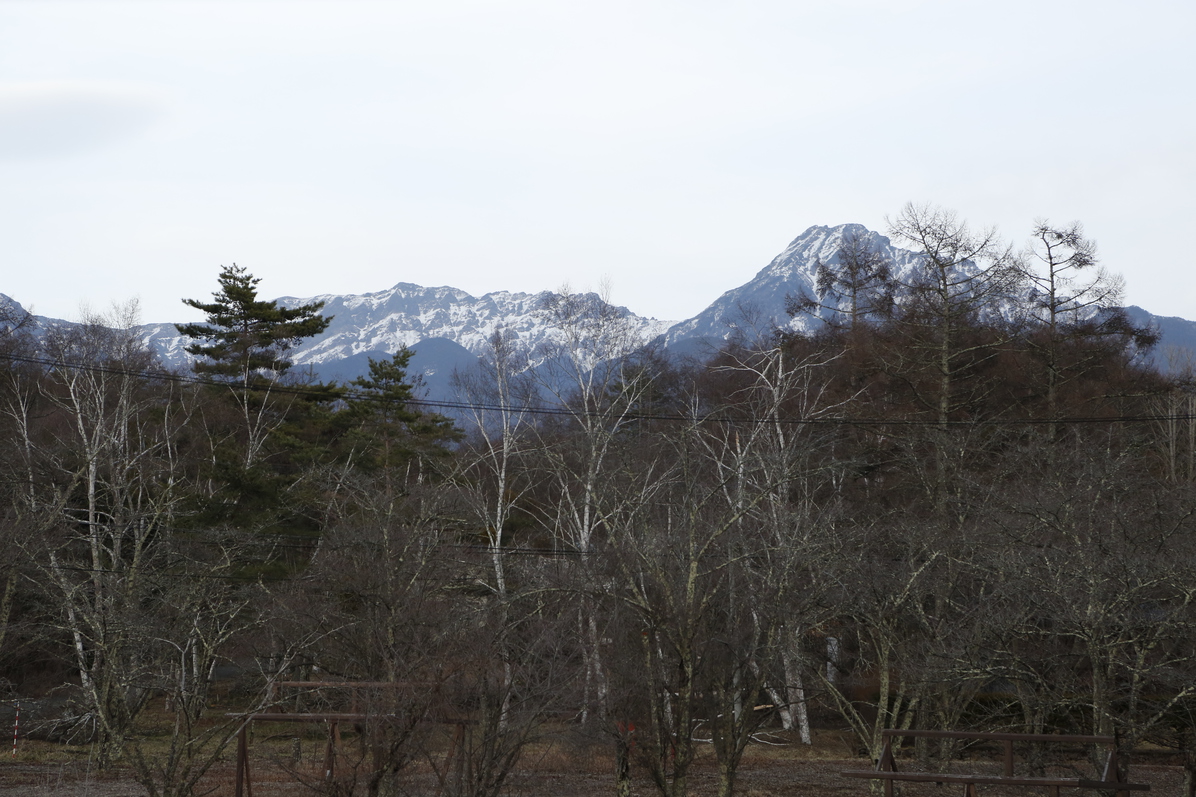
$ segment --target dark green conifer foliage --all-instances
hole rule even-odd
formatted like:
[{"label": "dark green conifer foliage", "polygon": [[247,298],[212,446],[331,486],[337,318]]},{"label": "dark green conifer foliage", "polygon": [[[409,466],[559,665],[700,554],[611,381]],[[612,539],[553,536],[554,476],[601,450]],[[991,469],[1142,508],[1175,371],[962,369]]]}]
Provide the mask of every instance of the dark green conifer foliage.
[{"label": "dark green conifer foliage", "polygon": [[276,301],[262,301],[257,298],[257,285],[260,281],[235,264],[223,268],[218,279],[221,290],[213,294],[214,301],[206,303],[193,299],[183,299],[184,303],[207,314],[206,323],[176,326],[181,334],[199,341],[186,347],[187,352],[201,358],[194,366],[196,372],[221,380],[249,386],[263,376],[275,379],[291,366],[285,355],[299,340],[321,334],[328,326],[332,318],[319,315],[324,303],[318,302],[293,308],[279,307]]},{"label": "dark green conifer foliage", "polygon": [[424,461],[445,455],[444,444],[460,437],[449,419],[435,413],[425,413],[409,406],[414,397],[414,383],[408,379],[407,370],[413,351],[403,346],[388,360],[369,359],[368,374],[351,381],[352,394],[348,401],[347,418],[358,427],[353,441],[365,449],[367,467],[387,469],[405,465],[416,460]]},{"label": "dark green conifer foliage", "polygon": [[[225,386],[214,392],[204,411],[205,444],[211,448],[207,457],[206,490],[196,497],[194,518],[203,525],[227,523],[249,528],[284,528],[294,532],[311,526],[309,500],[302,481],[305,470],[323,457],[329,405],[339,399],[342,392],[334,386],[290,378],[287,352],[303,339],[322,333],[332,320],[320,315],[322,301],[288,309],[258,298],[257,287],[260,280],[235,264],[222,268],[218,278],[219,288],[210,303],[186,298],[183,303],[207,313],[206,323],[178,325],[179,333],[194,339],[185,349],[197,357],[195,372]],[[290,391],[273,389],[285,375]]]}]

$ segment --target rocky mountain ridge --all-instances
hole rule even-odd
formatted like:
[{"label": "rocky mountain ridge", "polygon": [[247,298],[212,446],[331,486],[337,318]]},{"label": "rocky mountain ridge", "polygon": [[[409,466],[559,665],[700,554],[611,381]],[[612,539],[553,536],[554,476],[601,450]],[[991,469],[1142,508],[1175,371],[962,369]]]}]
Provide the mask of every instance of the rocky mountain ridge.
[{"label": "rocky mountain ridge", "polygon": [[[430,396],[450,396],[449,377],[454,369],[470,367],[485,350],[498,330],[534,361],[536,353],[559,336],[542,309],[554,292],[524,293],[497,291],[477,297],[449,286],[429,287],[401,281],[389,289],[364,294],[281,297],[279,303],[289,307],[320,301],[333,322],[321,336],[305,341],[290,352],[297,367],[309,367],[323,379],[349,380],[365,371],[368,358],[383,359],[404,345],[415,349],[412,372],[421,375]],[[643,317],[624,307],[612,308],[645,343],[652,341],[675,355],[707,356],[735,334],[755,338],[779,327],[808,332],[820,321],[803,313],[791,318],[786,312],[786,297],[814,290],[818,263],[836,263],[844,237],[854,237],[889,257],[895,278],[903,282],[920,258],[916,253],[894,246],[886,236],[856,224],[810,227],[745,284],[729,290],[692,318],[672,322]],[[1156,357],[1164,367],[1176,357],[1173,349],[1196,350],[1196,323],[1184,319],[1155,317],[1139,307],[1126,308],[1136,323],[1154,323],[1164,335]],[[192,359],[184,350],[187,342],[171,324],[150,324],[139,328],[144,341],[172,368],[187,369]],[[38,318],[43,329],[68,323],[57,319]],[[594,294],[585,294],[588,301],[602,301]]]}]

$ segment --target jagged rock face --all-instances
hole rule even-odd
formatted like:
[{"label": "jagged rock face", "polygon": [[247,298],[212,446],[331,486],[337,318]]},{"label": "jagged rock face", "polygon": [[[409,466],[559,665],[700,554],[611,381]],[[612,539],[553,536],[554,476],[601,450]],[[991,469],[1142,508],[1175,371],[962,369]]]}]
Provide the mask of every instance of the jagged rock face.
[{"label": "jagged rock face", "polygon": [[[494,334],[500,329],[526,351],[534,351],[555,334],[541,310],[550,292],[531,294],[500,291],[476,297],[450,287],[427,288],[408,283],[400,283],[390,290],[357,296],[326,295],[300,299],[285,296],[279,302],[291,306],[318,301],[325,301],[324,314],[333,316],[333,322],[323,335],[295,350],[294,361],[300,364],[321,364],[363,352],[394,351],[402,345],[412,346],[424,339],[442,338],[453,342],[476,355],[483,353]],[[653,319],[641,318],[622,307],[619,313],[647,336],[667,325]]]},{"label": "jagged rock face", "polygon": [[[346,380],[364,371],[368,356],[383,358],[404,345],[416,349],[412,372],[426,376],[430,393],[447,391],[450,370],[467,365],[486,350],[489,339],[500,330],[534,361],[536,352],[560,337],[542,312],[545,300],[555,295],[548,291],[535,294],[500,291],[477,297],[451,287],[428,287],[400,282],[388,290],[358,295],[324,295],[304,298],[282,297],[278,302],[289,307],[323,300],[324,314],[334,316],[330,327],[322,334],[291,351],[295,364],[310,367],[326,378]],[[814,292],[818,263],[838,264],[844,238],[855,238],[872,250],[888,255],[896,281],[909,283],[920,255],[894,246],[888,238],[859,224],[810,227],[748,282],[723,294],[697,316],[675,323],[638,316],[625,308],[616,308],[623,320],[647,342],[654,341],[677,356],[708,356],[736,333],[750,340],[763,338],[777,328],[809,332],[819,321],[802,313],[791,318],[786,312],[787,296]],[[158,352],[167,365],[185,370],[192,358],[183,350],[187,342],[171,324],[152,324],[140,328],[144,341]],[[1167,341],[1186,346],[1196,339],[1196,324],[1182,319],[1162,319]],[[1135,321],[1150,321],[1154,316],[1133,307]],[[67,323],[53,319],[40,319],[43,329]]]},{"label": "jagged rock face", "polygon": [[[499,291],[476,297],[452,287],[427,287],[401,282],[388,290],[358,295],[324,295],[309,297],[282,297],[278,302],[289,307],[323,300],[323,313],[334,318],[326,332],[292,351],[295,364],[321,367],[359,355],[386,353],[430,339],[449,340],[475,355],[482,354],[493,334],[501,328],[529,355],[554,338],[555,332],[540,309],[552,292],[534,294]],[[698,316],[676,323],[641,317],[622,307],[618,312],[648,341],[655,338],[666,347],[700,338],[714,345],[729,338],[735,330],[757,324],[762,332],[776,323],[796,328],[817,322],[804,317],[789,319],[784,310],[786,295],[813,288],[817,263],[836,263],[843,236],[859,236],[872,247],[890,255],[898,271],[912,267],[918,256],[892,246],[887,238],[858,224],[812,227],[798,237],[751,281],[724,294]],[[147,326],[147,339],[171,365],[187,365],[185,342],[170,325]]]},{"label": "jagged rock face", "polygon": [[765,336],[778,327],[795,331],[811,331],[818,322],[814,317],[800,314],[790,318],[786,312],[786,298],[802,291],[813,292],[818,264],[834,265],[840,263],[840,248],[846,237],[856,237],[871,250],[885,254],[892,261],[894,277],[905,280],[920,258],[917,254],[893,246],[888,238],[859,224],[846,224],[833,227],[812,226],[795,239],[748,283],[728,291],[695,317],[675,324],[662,336],[661,343],[670,348],[677,347],[693,348],[699,344],[716,345],[739,332],[750,340]]},{"label": "jagged rock face", "polygon": [[[282,297],[278,301],[286,307],[324,301],[323,313],[334,318],[326,332],[291,351],[294,363],[343,378],[348,370],[363,368],[367,356],[382,357],[405,345],[418,350],[420,341],[441,341],[432,347],[438,354],[451,351],[454,362],[461,363],[461,349],[476,357],[483,353],[494,333],[500,329],[534,360],[534,353],[557,336],[541,309],[551,292],[533,294],[499,291],[476,297],[453,287],[427,287],[405,282],[383,291],[358,295],[322,295],[310,297]],[[918,256],[892,246],[887,238],[856,223],[833,227],[811,226],[747,284],[726,292],[696,317],[677,323],[641,317],[622,307],[617,311],[646,342],[654,340],[673,351],[700,355],[716,348],[738,330],[752,337],[769,332],[775,325],[801,330],[818,322],[805,316],[789,319],[784,310],[787,295],[813,289],[818,262],[836,263],[844,236],[859,236],[871,247],[889,254],[898,272],[913,266]],[[170,323],[143,326],[142,337],[170,367],[188,368],[192,358],[184,350],[187,342]],[[433,362],[424,362],[429,375],[446,370]]]},{"label": "jagged rock face", "polygon": [[[458,361],[462,350],[476,356],[482,355],[494,334],[500,330],[527,354],[539,349],[557,336],[542,310],[545,300],[554,295],[548,291],[535,294],[500,291],[476,297],[452,287],[427,287],[401,282],[389,290],[359,295],[323,295],[301,298],[284,296],[277,301],[284,306],[296,306],[321,301],[325,303],[322,313],[334,319],[325,332],[291,350],[292,361],[300,366],[311,366],[321,373],[342,371],[335,365],[343,361],[361,362],[363,372],[366,354],[378,359],[406,345],[418,349],[421,341],[441,341],[438,351],[451,351]],[[170,324],[157,324],[144,327],[144,338],[170,366],[187,367],[191,359],[184,349],[187,342]],[[669,323],[638,316],[624,308],[615,309],[647,342],[668,328]],[[599,302],[598,296],[589,294],[588,298]]]}]

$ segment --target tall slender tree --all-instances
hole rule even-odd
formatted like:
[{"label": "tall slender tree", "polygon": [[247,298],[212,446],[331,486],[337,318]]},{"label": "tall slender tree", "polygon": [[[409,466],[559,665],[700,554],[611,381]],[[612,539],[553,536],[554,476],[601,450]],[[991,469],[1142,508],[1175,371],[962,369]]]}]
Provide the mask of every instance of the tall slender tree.
[{"label": "tall slender tree", "polygon": [[260,280],[235,264],[223,268],[218,278],[220,290],[213,294],[213,302],[184,298],[183,303],[207,314],[206,323],[177,325],[179,333],[198,341],[186,347],[186,352],[201,358],[194,366],[196,373],[248,387],[262,379],[274,381],[291,367],[285,353],[301,340],[320,334],[332,320],[319,314],[325,303],[317,302],[292,308],[280,307],[277,301],[260,301],[257,295],[257,286]]},{"label": "tall slender tree", "polygon": [[790,316],[805,313],[820,319],[833,329],[845,329],[855,334],[866,324],[888,317],[894,308],[896,284],[892,271],[892,258],[869,237],[858,229],[844,234],[838,250],[827,260],[818,259],[816,270],[815,296],[803,291],[786,299],[786,309]]},{"label": "tall slender tree", "polygon": [[[194,340],[185,350],[197,357],[194,372],[226,387],[224,402],[214,402],[204,410],[202,425],[211,453],[212,472],[203,515],[208,522],[225,522],[235,517],[239,523],[269,522],[279,511],[292,510],[300,503],[293,495],[284,504],[281,494],[295,483],[297,472],[323,447],[304,444],[311,438],[320,405],[336,400],[342,392],[329,385],[307,385],[303,393],[275,390],[292,366],[287,354],[298,342],[323,332],[332,319],[320,315],[322,301],[291,308],[258,299],[258,279],[236,264],[222,269],[218,277],[219,289],[210,303],[186,298],[183,303],[207,314],[205,323],[177,325],[178,332]],[[261,467],[271,456],[276,460],[269,468]],[[287,435],[277,434],[290,424]]]},{"label": "tall slender tree", "polygon": [[424,465],[430,460],[442,458],[447,454],[445,444],[458,438],[459,434],[450,419],[436,413],[422,411],[410,403],[416,398],[417,383],[408,377],[407,370],[414,351],[403,345],[390,359],[377,360],[368,357],[368,372],[350,382],[345,417],[355,427],[350,438],[358,458],[371,470],[406,469],[413,478],[422,478]]},{"label": "tall slender tree", "polygon": [[1115,360],[1118,354],[1129,355],[1150,349],[1158,340],[1157,331],[1134,325],[1123,308],[1124,282],[1120,275],[1110,274],[1098,265],[1095,242],[1085,237],[1082,225],[1076,221],[1060,228],[1040,219],[1035,225],[1030,245],[1023,261],[1030,288],[1026,302],[1030,320],[1027,339],[1030,352],[1040,361],[1044,371],[1046,410],[1052,421],[1051,432],[1056,433],[1054,421],[1060,417],[1061,389]]},{"label": "tall slender tree", "polygon": [[[926,371],[925,385],[915,390],[916,397],[944,429],[954,413],[966,406],[979,390],[971,383],[980,365],[991,359],[1009,336],[1002,333],[1001,309],[1019,294],[1025,276],[1010,246],[1000,239],[994,227],[975,232],[951,210],[908,203],[890,225],[890,233],[899,241],[913,247],[922,258],[911,279],[901,285],[905,297],[895,322],[906,331],[913,362],[902,363],[901,370]],[[987,333],[976,337],[971,332],[982,327]]]}]

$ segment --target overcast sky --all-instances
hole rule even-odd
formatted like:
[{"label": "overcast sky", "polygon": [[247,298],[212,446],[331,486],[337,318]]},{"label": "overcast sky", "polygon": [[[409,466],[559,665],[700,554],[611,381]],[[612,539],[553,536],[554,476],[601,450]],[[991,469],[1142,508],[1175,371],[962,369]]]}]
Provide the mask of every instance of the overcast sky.
[{"label": "overcast sky", "polygon": [[261,278],[265,296],[381,291],[400,281],[457,287],[472,293],[611,285],[614,300],[645,316],[684,319],[749,278],[810,225],[858,222],[880,231],[906,201],[933,202],[1021,241],[1037,218],[1084,222],[1106,265],[1128,279],[1128,300],[1159,314],[1196,318],[1196,259],[1190,242],[1196,199],[1196,2],[1001,2],[869,0],[747,2],[398,0],[137,2],[0,0],[0,290],[42,314],[76,319],[83,301],[96,309],[139,296],[144,321],[194,320],[179,299],[210,297],[220,265],[236,262]]}]

